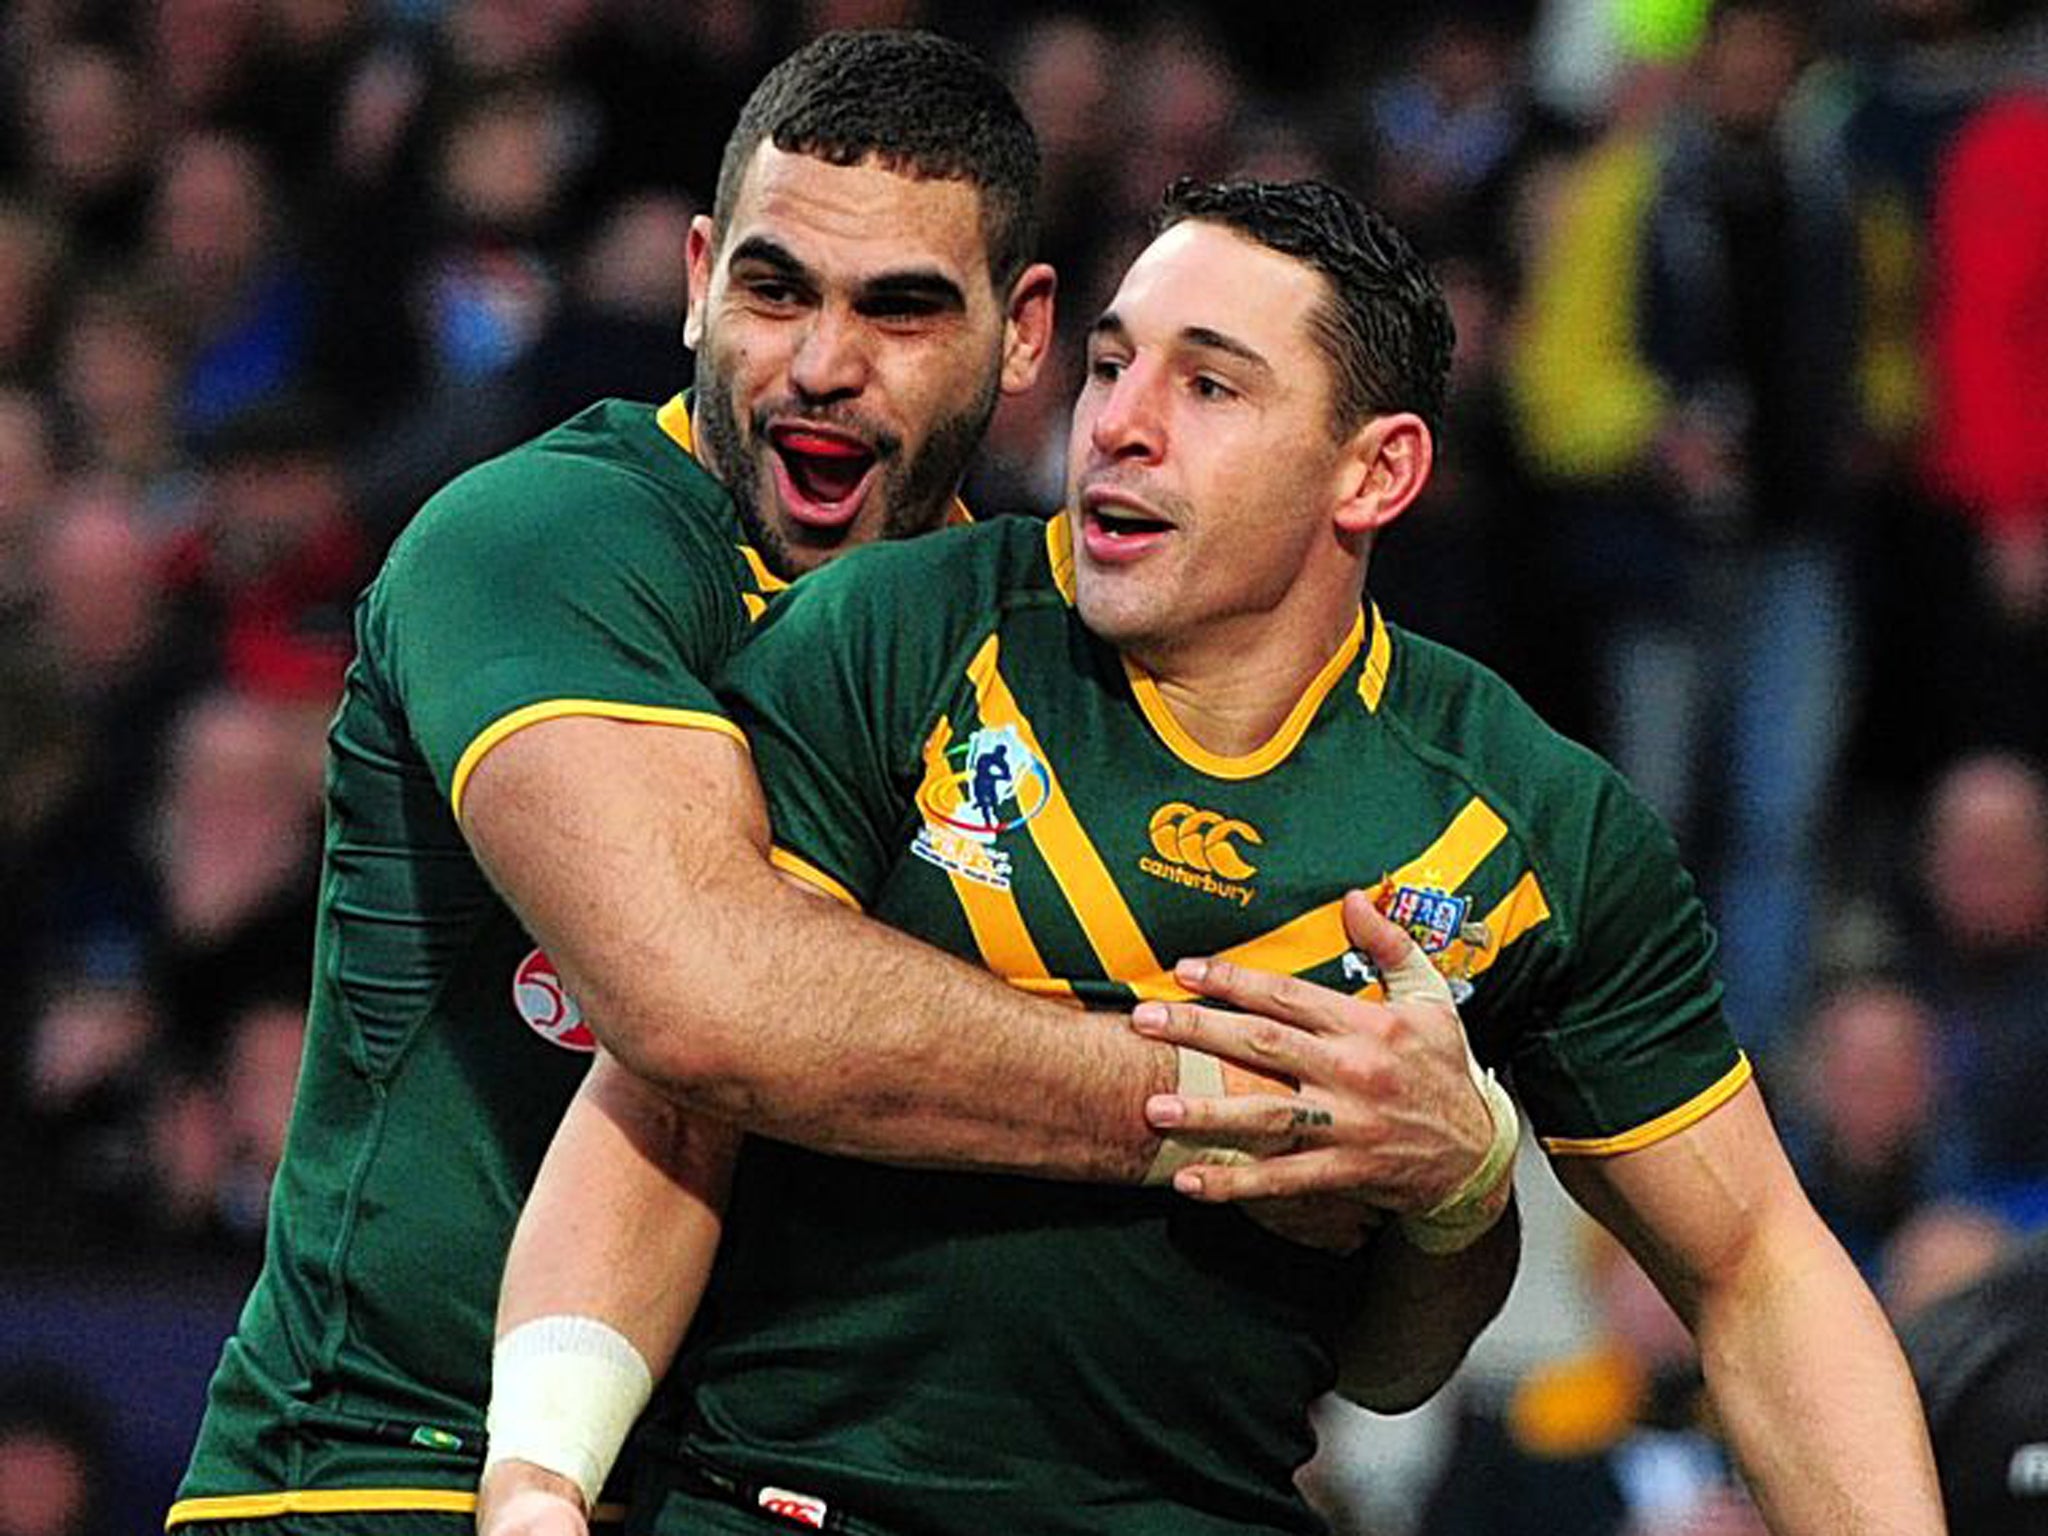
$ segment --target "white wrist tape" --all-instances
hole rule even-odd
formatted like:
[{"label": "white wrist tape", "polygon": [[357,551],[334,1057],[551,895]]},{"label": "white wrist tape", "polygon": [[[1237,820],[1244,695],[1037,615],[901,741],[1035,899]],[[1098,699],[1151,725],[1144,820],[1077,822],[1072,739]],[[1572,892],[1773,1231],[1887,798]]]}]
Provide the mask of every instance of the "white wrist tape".
[{"label": "white wrist tape", "polygon": [[592,1508],[632,1426],[651,1396],[654,1380],[646,1362],[626,1336],[599,1319],[571,1315],[550,1315],[527,1321],[499,1338],[494,1349],[492,1398],[487,1413],[488,1449],[485,1468],[510,1458],[529,1462],[574,1481],[582,1491],[586,1511]]},{"label": "white wrist tape", "polygon": [[[1142,1183],[1147,1186],[1167,1185],[1178,1170],[1191,1164],[1234,1165],[1252,1162],[1252,1155],[1238,1147],[1204,1145],[1192,1139],[1166,1134]],[[1224,1097],[1228,1091],[1220,1058],[1182,1046],[1176,1046],[1177,1074],[1175,1094],[1187,1097]]]},{"label": "white wrist tape", "polygon": [[1506,1209],[1513,1187],[1512,1175],[1520,1136],[1519,1119],[1512,1099],[1491,1071],[1483,1068],[1468,1052],[1468,1069],[1492,1120],[1493,1138],[1479,1165],[1450,1195],[1426,1212],[1402,1216],[1399,1228],[1411,1246],[1431,1255],[1451,1255],[1471,1246],[1495,1224]]}]

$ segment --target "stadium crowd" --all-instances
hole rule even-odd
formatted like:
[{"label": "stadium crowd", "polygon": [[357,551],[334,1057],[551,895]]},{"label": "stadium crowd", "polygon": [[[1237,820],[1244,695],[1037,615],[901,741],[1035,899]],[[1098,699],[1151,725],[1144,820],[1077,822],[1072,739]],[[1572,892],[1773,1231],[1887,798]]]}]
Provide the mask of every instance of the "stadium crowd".
[{"label": "stadium crowd", "polygon": [[[1440,269],[1460,328],[1448,456],[1427,501],[1374,562],[1373,595],[1391,617],[1494,665],[1558,725],[1615,758],[1674,825],[1721,929],[1728,1004],[1818,1206],[1903,1323],[2048,1222],[2048,40],[2025,6],[1984,0],[1730,1],[1465,0],[1437,6],[1142,4],[947,6],[932,0],[17,0],[0,19],[0,972],[12,980],[0,1090],[0,1299],[41,1275],[251,1274],[297,1061],[319,852],[322,736],[350,651],[351,601],[419,500],[452,473],[608,394],[659,400],[683,383],[681,244],[745,91],[791,45],[830,26],[916,22],[961,36],[1003,64],[1046,149],[1043,253],[1059,268],[1065,338],[1035,392],[1003,407],[968,496],[983,515],[1052,509],[1083,327],[1144,235],[1143,217],[1174,174],[1325,175],[1377,201]],[[1534,1442],[1602,1456],[1671,1407],[1658,1343],[1628,1368],[1659,1389],[1614,1395],[1616,1341],[1656,1338],[1607,1251],[1588,1252],[1594,1355],[1476,1388],[1451,1455],[1495,1469]],[[0,1498],[0,1536],[96,1531],[96,1411],[42,1362],[0,1347],[0,1491],[76,1449],[75,1499]],[[1433,1536],[1508,1528],[1445,1492],[1424,1519]]]}]

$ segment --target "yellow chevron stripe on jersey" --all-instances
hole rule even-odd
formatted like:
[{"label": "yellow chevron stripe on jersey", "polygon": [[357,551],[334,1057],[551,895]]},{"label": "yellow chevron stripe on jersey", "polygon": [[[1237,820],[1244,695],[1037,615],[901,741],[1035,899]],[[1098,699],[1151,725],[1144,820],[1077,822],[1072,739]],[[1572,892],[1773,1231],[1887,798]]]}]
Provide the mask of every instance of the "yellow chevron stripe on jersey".
[{"label": "yellow chevron stripe on jersey", "polygon": [[1490,935],[1490,943],[1471,958],[1468,976],[1476,976],[1491,966],[1503,951],[1532,929],[1549,919],[1551,911],[1533,872],[1526,872],[1515,886],[1482,920]]},{"label": "yellow chevron stripe on jersey", "polygon": [[1615,1135],[1591,1138],[1540,1137],[1544,1150],[1552,1156],[1604,1157],[1646,1148],[1694,1125],[1730,1099],[1752,1080],[1753,1068],[1745,1052],[1739,1055],[1735,1066],[1717,1082],[1688,1101],[1642,1125]]},{"label": "yellow chevron stripe on jersey", "polygon": [[546,700],[512,711],[482,729],[463,751],[451,776],[450,803],[458,820],[469,779],[486,754],[512,735],[546,720],[569,717],[591,717],[705,730],[728,736],[745,748],[749,745],[743,732],[729,719],[704,711],[586,699]]},{"label": "yellow chevron stripe on jersey", "polygon": [[1300,742],[1320,705],[1359,652],[1363,636],[1362,610],[1335,652],[1318,671],[1272,736],[1252,752],[1232,757],[1210,751],[1194,739],[1172,713],[1155,680],[1126,655],[1122,664],[1142,714],[1167,748],[1188,765],[1213,777],[1237,781],[1260,776],[1283,762]]},{"label": "yellow chevron stripe on jersey", "polygon": [[[948,868],[947,877],[975,941],[985,969],[1028,991],[1052,995],[1072,995],[1068,983],[1053,979],[1024,922],[1013,893],[970,878],[957,869]],[[942,716],[922,749],[927,773],[915,801],[925,805],[953,776],[946,754],[952,735],[951,719]]]},{"label": "yellow chevron stripe on jersey", "polygon": [[1475,797],[1462,808],[1433,843],[1418,856],[1385,877],[1390,886],[1414,885],[1451,893],[1463,885],[1506,836],[1507,826],[1497,813],[1481,799]]},{"label": "yellow chevron stripe on jersey", "polygon": [[1107,977],[1149,976],[1162,969],[1108,869],[1080,823],[1039,740],[998,669],[998,638],[992,634],[968,667],[984,727],[1014,727],[1029,752],[1046,769],[1048,789],[1045,803],[1028,824],[1030,836],[1066,899]]}]

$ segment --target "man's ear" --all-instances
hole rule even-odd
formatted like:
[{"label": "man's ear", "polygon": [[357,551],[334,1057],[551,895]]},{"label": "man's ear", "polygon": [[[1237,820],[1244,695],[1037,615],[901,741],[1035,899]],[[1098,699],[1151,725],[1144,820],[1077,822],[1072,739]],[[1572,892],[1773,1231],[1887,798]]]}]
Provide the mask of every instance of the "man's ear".
[{"label": "man's ear", "polygon": [[705,311],[708,304],[717,245],[717,232],[709,216],[700,214],[692,218],[685,240],[685,258],[688,294],[688,303],[683,334],[684,344],[694,351],[699,345],[703,336]]},{"label": "man's ear", "polygon": [[1390,525],[1408,509],[1427,483],[1433,467],[1433,437],[1426,421],[1410,411],[1370,416],[1354,433],[1341,458],[1339,495],[1333,518],[1339,531],[1350,535],[1371,534]]},{"label": "man's ear", "polygon": [[1004,344],[1000,385],[1004,394],[1021,394],[1035,383],[1054,335],[1056,276],[1053,267],[1041,262],[1027,266],[1010,288],[1006,304]]}]

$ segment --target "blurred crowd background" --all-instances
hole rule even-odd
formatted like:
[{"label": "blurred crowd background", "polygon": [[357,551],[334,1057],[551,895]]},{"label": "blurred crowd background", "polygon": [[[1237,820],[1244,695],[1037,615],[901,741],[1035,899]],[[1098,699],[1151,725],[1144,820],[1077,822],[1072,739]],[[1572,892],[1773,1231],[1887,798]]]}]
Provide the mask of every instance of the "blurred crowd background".
[{"label": "blurred crowd background", "polygon": [[[894,0],[17,0],[0,10],[0,974],[11,978],[0,1068],[0,1536],[152,1529],[177,1471],[213,1353],[253,1268],[300,1045],[318,858],[323,732],[348,656],[351,601],[419,500],[450,474],[608,394],[659,400],[688,381],[678,334],[683,230],[711,194],[719,148],[748,89],[791,46],[832,25],[921,22],[966,38],[1002,64],[1044,139],[1045,252],[1061,271],[1065,341],[1039,389],[1002,410],[969,492],[983,514],[1051,510],[1085,327],[1173,174],[1325,175],[1380,204],[1439,268],[1460,327],[1451,423],[1435,487],[1374,560],[1373,594],[1392,617],[1496,666],[1562,728],[1612,756],[1674,824],[1721,929],[1729,1008],[1817,1203],[1902,1323],[2048,1221],[2048,35],[2026,5],[1967,0],[1722,4],[1693,0],[1453,0],[1435,5],[1154,3],[961,5]],[[1394,1466],[1347,1420],[1314,1475],[1343,1531],[1746,1532],[1671,1322],[1631,1268],[1537,1191],[1531,1259],[1508,1323]]]}]

